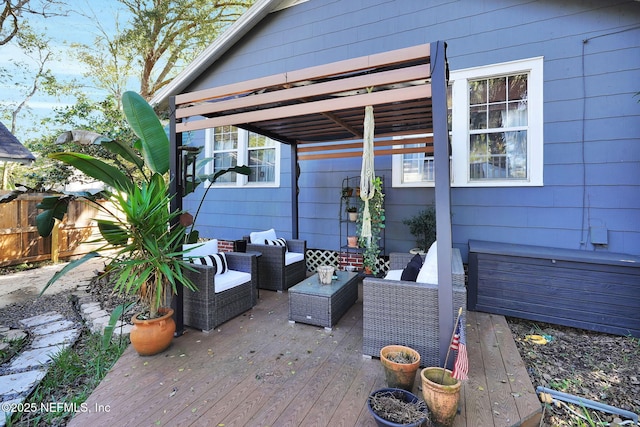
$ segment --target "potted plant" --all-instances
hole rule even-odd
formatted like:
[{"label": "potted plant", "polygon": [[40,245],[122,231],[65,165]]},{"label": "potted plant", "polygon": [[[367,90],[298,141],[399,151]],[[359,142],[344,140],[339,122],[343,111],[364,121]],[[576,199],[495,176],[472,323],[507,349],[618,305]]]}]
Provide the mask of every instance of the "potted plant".
[{"label": "potted plant", "polygon": [[410,218],[403,220],[403,224],[409,226],[409,231],[416,239],[418,247],[411,250],[412,253],[426,253],[431,245],[436,239],[436,216],[435,209],[433,206],[421,211]]},{"label": "potted plant", "polygon": [[[446,426],[451,426],[456,416],[460,397],[461,382],[458,378],[466,378],[467,374],[465,369],[460,369],[455,378],[452,371],[446,369],[450,353],[453,347],[460,352],[462,348],[463,340],[463,331],[460,327],[460,323],[462,314],[462,307],[460,307],[455,322],[454,330],[452,334],[443,367],[426,367],[420,372],[422,387],[422,391],[423,397],[432,415],[432,419],[437,425]],[[460,367],[456,364],[456,370]]]},{"label": "potted plant", "polygon": [[[382,191],[382,179],[376,176],[373,182],[375,191],[371,200],[369,200],[369,212],[371,220],[371,238],[366,238],[360,237],[359,242],[359,246],[363,248],[363,266],[366,274],[378,274],[378,260],[381,250],[379,246],[382,230],[385,226],[384,194]],[[358,235],[361,236],[363,215],[359,215],[357,220],[358,222]]]},{"label": "potted plant", "polygon": [[380,351],[380,360],[385,372],[385,377],[388,387],[395,388],[400,388],[409,391],[413,390],[416,374],[420,364],[420,354],[415,350],[409,347],[400,345],[389,345],[384,347]]},{"label": "potted plant", "polygon": [[403,389],[393,388],[384,388],[371,393],[367,401],[367,407],[379,426],[399,426],[416,427],[425,425],[428,418],[428,409],[425,404],[417,396],[410,392]]},{"label": "potted plant", "polygon": [[[107,217],[96,219],[103,245],[99,250],[69,264],[48,282],[44,290],[69,270],[95,256],[103,256],[109,260],[107,269],[115,274],[114,289],[118,293],[136,295],[143,311],[133,317],[134,326],[130,336],[134,348],[142,355],[150,355],[164,350],[170,345],[175,329],[175,324],[172,318],[173,311],[169,306],[178,286],[185,286],[192,290],[197,290],[183,273],[183,268],[190,268],[183,259],[182,245],[185,237],[185,227],[179,219],[183,212],[170,210],[169,185],[165,176],[169,168],[169,141],[164,129],[152,108],[141,96],[133,92],[124,92],[122,100],[126,120],[140,140],[135,144],[137,151],[123,142],[102,140],[104,144],[112,151],[138,167],[139,179],[135,179],[105,161],[81,153],[63,152],[51,154],[51,157],[73,166],[87,175],[104,183],[107,189],[102,194],[107,201],[108,205],[95,204]],[[38,206],[43,212],[36,217],[39,233],[44,236],[50,235],[56,218],[62,220],[68,204],[75,196],[64,195],[47,197]],[[96,202],[96,196],[82,194],[83,198],[90,202]],[[153,331],[147,339],[144,332],[149,329]]]},{"label": "potted plant", "polygon": [[354,222],[357,220],[358,216],[357,207],[355,206],[348,206],[346,209],[347,214],[348,212],[349,220],[353,222]]}]

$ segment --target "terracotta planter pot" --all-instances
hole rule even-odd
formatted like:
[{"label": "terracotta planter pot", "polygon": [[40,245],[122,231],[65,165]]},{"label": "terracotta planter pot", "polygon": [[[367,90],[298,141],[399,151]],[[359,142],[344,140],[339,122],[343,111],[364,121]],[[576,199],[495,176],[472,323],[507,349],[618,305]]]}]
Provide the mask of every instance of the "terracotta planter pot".
[{"label": "terracotta planter pot", "polygon": [[172,341],[176,326],[173,317],[174,310],[169,308],[165,308],[158,310],[164,316],[147,320],[139,320],[136,315],[131,319],[134,324],[130,334],[130,340],[135,350],[142,356],[149,356],[157,354],[168,348]]},{"label": "terracotta planter pot", "polygon": [[429,367],[421,370],[422,390],[423,396],[431,414],[431,419],[439,426],[452,426],[457,412],[460,395],[461,382],[453,377],[451,370],[446,370],[443,378],[443,368],[437,367]]},{"label": "terracotta planter pot", "polygon": [[348,243],[348,247],[352,247],[354,248],[358,247],[358,237],[356,236],[349,236],[347,237]]},{"label": "terracotta planter pot", "polygon": [[[380,359],[385,371],[385,376],[388,387],[393,388],[400,388],[408,391],[412,391],[420,361],[420,356],[417,351],[409,347],[397,345],[390,345],[382,348],[380,352]],[[393,356],[402,352],[410,357],[415,361],[411,363],[397,363],[392,360]]]},{"label": "terracotta planter pot", "polygon": [[358,213],[356,212],[348,212],[349,221],[354,222],[356,221],[358,217]]}]

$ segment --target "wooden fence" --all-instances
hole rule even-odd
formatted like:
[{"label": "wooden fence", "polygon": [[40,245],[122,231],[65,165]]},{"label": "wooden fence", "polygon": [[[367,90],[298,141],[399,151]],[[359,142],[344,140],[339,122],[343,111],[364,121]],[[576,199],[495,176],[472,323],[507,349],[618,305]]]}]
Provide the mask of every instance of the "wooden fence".
[{"label": "wooden fence", "polygon": [[21,196],[17,199],[8,203],[0,203],[0,267],[14,265],[28,262],[63,259],[82,255],[98,248],[100,245],[91,242],[98,234],[94,219],[99,213],[97,208],[84,201],[78,200],[71,202],[66,217],[54,229],[51,236],[44,238],[39,236],[36,224],[36,217],[41,211],[35,207],[44,197],[51,194],[34,193]]}]

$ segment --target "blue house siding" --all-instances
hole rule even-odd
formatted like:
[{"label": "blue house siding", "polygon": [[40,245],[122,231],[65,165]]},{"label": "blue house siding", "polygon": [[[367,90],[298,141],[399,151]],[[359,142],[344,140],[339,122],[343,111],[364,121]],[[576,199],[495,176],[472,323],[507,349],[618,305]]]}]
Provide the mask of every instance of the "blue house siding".
[{"label": "blue house siding", "polygon": [[[197,90],[438,40],[447,41],[449,66],[454,70],[540,56],[544,57],[544,187],[451,188],[453,245],[460,248],[466,261],[468,239],[488,240],[544,246],[640,254],[640,98],[633,95],[640,90],[640,2],[630,1],[507,1],[489,0],[481,2],[349,0],[312,0],[269,15],[187,90]],[[286,237],[291,233],[290,206],[290,152],[287,146],[282,147],[280,188],[221,188],[210,191],[197,225],[203,236],[234,239],[253,230],[273,227]],[[360,175],[360,158],[300,162],[299,236],[308,240],[308,247],[336,249],[341,245],[338,220],[340,185],[344,177]],[[416,245],[402,221],[433,202],[434,189],[391,188],[391,157],[376,157],[376,173],[385,176],[387,224],[385,251],[405,251]],[[591,246],[589,232],[591,226],[608,228],[608,247]],[[184,206],[192,208],[197,197],[189,197]]]}]

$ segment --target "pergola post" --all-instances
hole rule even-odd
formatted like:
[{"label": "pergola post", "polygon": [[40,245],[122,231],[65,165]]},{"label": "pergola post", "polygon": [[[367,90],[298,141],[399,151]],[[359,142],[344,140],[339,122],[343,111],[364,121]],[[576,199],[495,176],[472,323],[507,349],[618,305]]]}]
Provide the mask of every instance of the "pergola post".
[{"label": "pergola post", "polygon": [[[169,101],[170,121],[169,128],[170,148],[169,152],[170,162],[169,191],[171,196],[170,209],[173,212],[177,210],[182,210],[182,199],[184,183],[181,182],[181,169],[182,161],[181,157],[182,133],[176,132],[176,118],[175,113],[176,109],[175,96],[170,96]],[[183,299],[184,291],[183,286],[177,286],[177,292],[174,305],[174,320],[176,324],[176,329],[174,336],[181,336],[184,332],[183,305]]]},{"label": "pergola post", "polygon": [[298,148],[296,143],[290,145],[291,155],[291,201],[292,235],[293,239],[299,239],[299,223],[298,200],[298,182],[299,178],[298,173],[299,173],[298,156]]},{"label": "pergola post", "polygon": [[439,321],[439,345],[440,365],[444,365],[447,352],[450,342],[454,321],[451,260],[452,256],[451,210],[450,203],[450,156],[447,117],[446,44],[442,41],[431,43],[431,77],[434,147],[435,189],[436,216],[437,257],[438,263],[438,299]]}]

